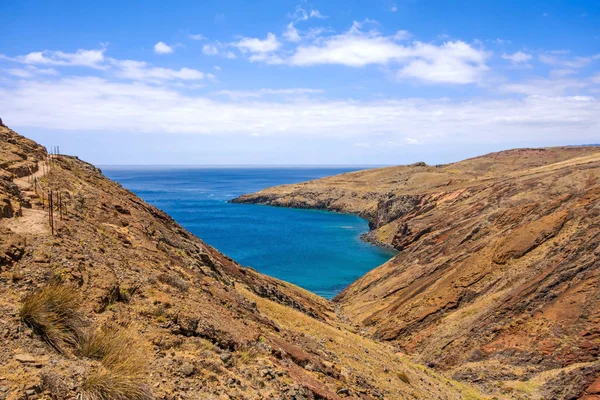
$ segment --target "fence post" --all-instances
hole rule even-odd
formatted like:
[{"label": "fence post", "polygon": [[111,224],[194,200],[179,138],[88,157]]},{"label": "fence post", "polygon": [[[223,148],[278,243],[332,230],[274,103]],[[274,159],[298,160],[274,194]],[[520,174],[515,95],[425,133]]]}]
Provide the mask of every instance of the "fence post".
[{"label": "fence post", "polygon": [[51,191],[49,191],[49,205],[48,209],[49,215],[49,222],[51,229],[51,233],[54,237],[53,210],[53,192]]}]

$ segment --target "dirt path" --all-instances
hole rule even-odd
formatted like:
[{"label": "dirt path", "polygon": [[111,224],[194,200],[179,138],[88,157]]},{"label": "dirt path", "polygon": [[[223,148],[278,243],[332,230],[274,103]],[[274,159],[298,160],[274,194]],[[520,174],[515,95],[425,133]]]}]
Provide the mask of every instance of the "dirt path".
[{"label": "dirt path", "polygon": [[32,174],[22,177],[14,179],[13,182],[22,190],[30,190],[33,188],[31,180],[33,178],[41,178],[46,167],[46,161],[42,161],[38,163],[38,170]]},{"label": "dirt path", "polygon": [[[47,211],[43,209],[27,208],[22,208],[22,217],[4,219],[0,219],[0,225],[8,228],[15,233],[26,236],[48,235],[50,231],[48,224],[48,216]],[[33,192],[33,185],[31,181],[32,177],[42,178],[46,163],[43,161],[38,164],[39,168],[35,173],[19,178],[14,179],[13,181],[25,196]]]},{"label": "dirt path", "polygon": [[39,209],[23,209],[23,216],[14,218],[4,219],[2,221],[2,226],[9,228],[11,231],[24,236],[33,236],[47,234],[50,232],[48,224],[48,216],[47,211]]}]

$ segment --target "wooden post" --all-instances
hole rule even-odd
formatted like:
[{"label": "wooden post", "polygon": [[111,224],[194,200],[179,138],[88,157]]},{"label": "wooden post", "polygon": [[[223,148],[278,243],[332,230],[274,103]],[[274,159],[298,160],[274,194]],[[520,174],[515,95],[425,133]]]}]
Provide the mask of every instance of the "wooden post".
[{"label": "wooden post", "polygon": [[62,194],[63,193],[59,192],[59,211],[60,219],[62,222],[63,218],[62,203]]},{"label": "wooden post", "polygon": [[48,195],[49,201],[49,208],[48,206],[49,214],[49,222],[51,229],[51,233],[54,237],[53,210],[53,192],[51,191],[49,191],[49,197]]},{"label": "wooden post", "polygon": [[45,207],[44,200],[44,193],[42,189],[41,193],[42,209],[46,208]]}]

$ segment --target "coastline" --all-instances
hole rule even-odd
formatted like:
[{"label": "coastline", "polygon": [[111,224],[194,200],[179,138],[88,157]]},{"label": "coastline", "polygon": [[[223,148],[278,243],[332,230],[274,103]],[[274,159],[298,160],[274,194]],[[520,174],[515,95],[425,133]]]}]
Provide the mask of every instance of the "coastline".
[{"label": "coastline", "polygon": [[245,196],[249,196],[253,194],[245,194],[227,201],[228,203],[237,204],[249,204],[262,206],[283,208],[303,210],[308,210],[323,211],[332,213],[356,216],[368,222],[369,231],[360,234],[360,240],[364,242],[389,251],[393,251],[396,255],[399,251],[390,244],[378,240],[373,233],[375,232],[373,221],[360,213],[348,212],[341,210],[330,209],[325,207],[312,207],[302,203],[297,203],[297,205],[291,206],[276,204],[272,204],[267,202],[253,201],[247,201],[241,198]]}]

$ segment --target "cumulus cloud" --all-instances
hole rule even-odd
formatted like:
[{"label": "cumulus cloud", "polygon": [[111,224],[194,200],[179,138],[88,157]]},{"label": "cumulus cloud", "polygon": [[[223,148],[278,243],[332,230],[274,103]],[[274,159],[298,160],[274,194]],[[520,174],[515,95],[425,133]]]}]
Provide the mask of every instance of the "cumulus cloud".
[{"label": "cumulus cloud", "polygon": [[232,46],[237,47],[240,51],[244,52],[257,53],[265,53],[274,51],[278,49],[281,45],[276,36],[272,33],[268,33],[266,39],[252,38],[244,37],[236,42],[232,43]]},{"label": "cumulus cloud", "polygon": [[203,40],[206,38],[203,35],[199,34],[191,34],[187,36],[190,38],[190,39],[200,41],[198,40]]},{"label": "cumulus cloud", "polygon": [[297,66],[310,66],[322,64],[335,64],[353,67],[363,67],[369,65],[380,65],[393,64],[398,66],[398,77],[403,79],[408,78],[415,78],[424,82],[464,84],[478,82],[488,69],[485,63],[488,56],[486,52],[462,41],[446,42],[441,45],[437,45],[419,42],[408,44],[397,43],[408,38],[410,33],[401,30],[394,36],[385,36],[376,31],[363,32],[361,23],[355,21],[350,30],[342,34],[321,38],[312,44],[298,46],[292,55],[286,58],[275,59],[276,62]]},{"label": "cumulus cloud", "polygon": [[398,71],[398,76],[402,78],[415,78],[424,82],[433,83],[467,84],[480,82],[489,69],[485,63],[487,56],[486,52],[474,48],[465,42],[457,41],[453,42],[447,42],[440,46],[421,43],[416,43],[412,49],[414,54],[412,60]]},{"label": "cumulus cloud", "polygon": [[219,48],[214,44],[205,44],[202,48],[202,52],[206,55],[217,55],[219,52]]},{"label": "cumulus cloud", "polygon": [[168,54],[173,53],[173,48],[170,46],[161,41],[154,45],[154,52],[157,54]]},{"label": "cumulus cloud", "polygon": [[273,33],[268,33],[266,39],[252,38],[244,37],[235,42],[230,44],[232,46],[238,48],[241,52],[249,55],[248,58],[251,61],[265,62],[271,64],[277,64],[281,63],[281,59],[278,56],[271,54],[276,50],[280,48],[281,44]]}]

